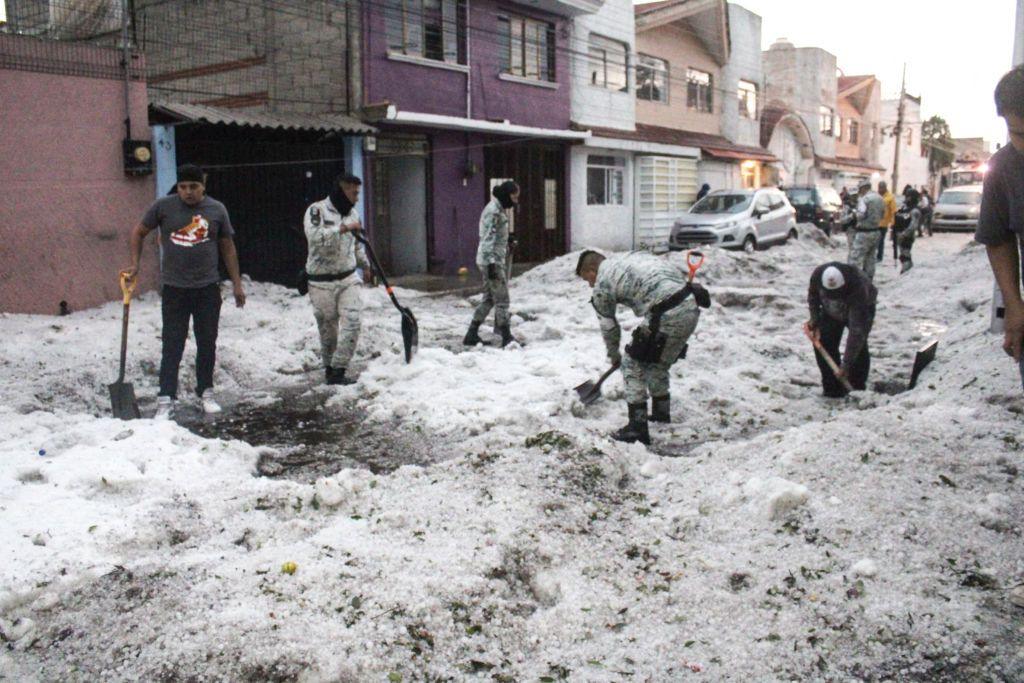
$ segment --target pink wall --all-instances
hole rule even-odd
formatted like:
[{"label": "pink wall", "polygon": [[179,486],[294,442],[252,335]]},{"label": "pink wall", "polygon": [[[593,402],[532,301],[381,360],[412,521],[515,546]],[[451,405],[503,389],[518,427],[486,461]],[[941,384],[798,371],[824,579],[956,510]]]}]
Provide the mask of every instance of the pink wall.
[{"label": "pink wall", "polygon": [[[155,195],[153,176],[129,178],[123,174],[121,142],[124,137],[123,83],[114,80],[0,69],[0,302],[0,312],[57,314],[61,299],[77,310],[120,298],[116,272],[129,264],[128,236]],[[135,139],[149,139],[145,82],[135,81],[131,85],[132,128]],[[142,288],[154,287],[157,270],[153,238],[146,243]]]}]

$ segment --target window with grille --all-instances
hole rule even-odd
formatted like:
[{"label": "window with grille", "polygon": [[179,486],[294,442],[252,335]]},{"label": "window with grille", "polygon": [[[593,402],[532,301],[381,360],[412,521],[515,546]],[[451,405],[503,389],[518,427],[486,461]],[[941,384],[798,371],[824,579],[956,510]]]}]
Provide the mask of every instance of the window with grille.
[{"label": "window with grille", "polygon": [[597,155],[588,155],[587,170],[587,205],[622,205],[624,201],[624,176],[625,160],[621,157]]},{"label": "window with grille", "polygon": [[700,112],[713,112],[713,79],[710,73],[691,68],[687,72],[687,107]]},{"label": "window with grille", "polygon": [[859,144],[859,133],[860,123],[854,119],[849,122],[849,142],[853,144]]},{"label": "window with grille", "polygon": [[738,86],[739,108],[739,115],[744,118],[757,119],[757,86],[753,82],[740,80]]},{"label": "window with grille", "polygon": [[819,107],[819,130],[822,134],[829,135],[833,135],[835,129],[834,124],[835,117],[832,109],[823,105]]},{"label": "window with grille", "polygon": [[499,16],[500,34],[500,48],[502,55],[502,71],[511,75],[538,80],[555,82],[555,45],[554,26],[548,23],[516,16]]},{"label": "window with grille", "polygon": [[627,50],[625,44],[592,34],[589,41],[588,52],[588,63],[590,84],[596,86],[618,91],[627,92]]},{"label": "window with grille", "polygon": [[636,93],[638,99],[664,103],[668,104],[669,86],[669,68],[667,60],[640,54],[638,58],[636,70]]},{"label": "window with grille", "polygon": [[386,0],[385,19],[389,52],[456,64],[466,64],[465,43],[466,32],[464,0]]}]

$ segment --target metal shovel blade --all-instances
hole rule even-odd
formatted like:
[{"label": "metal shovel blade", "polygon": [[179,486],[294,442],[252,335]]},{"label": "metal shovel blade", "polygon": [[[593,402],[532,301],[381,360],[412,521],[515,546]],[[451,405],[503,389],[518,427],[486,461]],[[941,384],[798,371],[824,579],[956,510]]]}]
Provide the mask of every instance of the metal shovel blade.
[{"label": "metal shovel blade", "polygon": [[113,417],[123,420],[139,419],[141,415],[134,392],[133,384],[125,382],[116,382],[108,385],[111,400],[112,410]]},{"label": "metal shovel blade", "polygon": [[578,385],[575,390],[582,405],[590,405],[596,402],[601,396],[600,385],[592,380],[588,380],[582,384]]},{"label": "metal shovel blade", "polygon": [[921,373],[934,359],[937,351],[938,341],[936,340],[924,346],[916,353],[910,381],[907,390],[915,388],[918,379]]},{"label": "metal shovel blade", "polygon": [[402,316],[401,326],[406,363],[410,363],[418,349],[418,324],[413,313],[407,308],[403,307],[400,309]]}]

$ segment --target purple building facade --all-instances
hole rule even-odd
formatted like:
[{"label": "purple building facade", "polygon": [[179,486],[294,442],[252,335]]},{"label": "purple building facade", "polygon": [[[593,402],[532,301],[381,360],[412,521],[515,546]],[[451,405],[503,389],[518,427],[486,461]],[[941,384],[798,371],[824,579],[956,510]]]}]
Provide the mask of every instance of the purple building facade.
[{"label": "purple building facade", "polygon": [[454,273],[462,266],[473,268],[478,240],[478,219],[494,184],[512,178],[522,187],[521,204],[513,216],[517,261],[542,261],[567,252],[569,241],[569,148],[590,134],[570,129],[571,57],[568,48],[572,17],[601,7],[594,0],[519,2],[488,0],[383,0],[362,5],[364,34],[362,55],[364,112],[381,131],[366,153],[365,171],[368,202],[366,221],[379,256],[393,273]]}]

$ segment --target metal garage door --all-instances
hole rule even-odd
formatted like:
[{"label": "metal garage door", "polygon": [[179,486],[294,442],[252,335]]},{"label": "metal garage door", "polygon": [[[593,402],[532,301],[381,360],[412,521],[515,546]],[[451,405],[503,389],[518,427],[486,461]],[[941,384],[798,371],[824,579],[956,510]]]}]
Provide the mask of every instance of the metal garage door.
[{"label": "metal garage door", "polygon": [[667,247],[671,227],[676,219],[689,208],[695,200],[697,191],[697,160],[690,158],[655,156],[638,156],[636,160],[636,184],[637,212],[634,236],[634,247],[640,249],[652,248],[662,249]]}]

